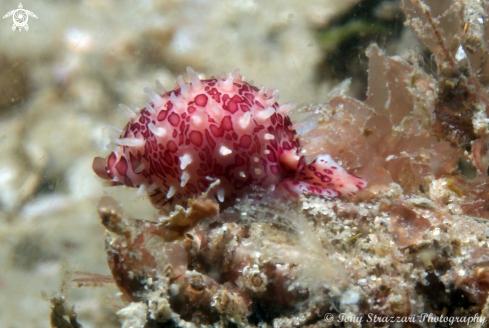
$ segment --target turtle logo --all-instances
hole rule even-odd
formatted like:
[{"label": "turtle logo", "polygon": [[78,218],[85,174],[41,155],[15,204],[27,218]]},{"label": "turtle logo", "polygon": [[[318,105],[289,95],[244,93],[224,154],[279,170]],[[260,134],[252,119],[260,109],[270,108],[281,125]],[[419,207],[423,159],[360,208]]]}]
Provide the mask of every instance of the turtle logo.
[{"label": "turtle logo", "polygon": [[14,31],[18,28],[20,33],[22,29],[23,27],[27,32],[29,29],[29,27],[27,23],[28,21],[28,15],[37,19],[38,18],[33,12],[23,9],[23,5],[19,2],[18,9],[13,10],[4,15],[3,18],[4,19],[8,17],[13,16],[13,22],[12,31]]}]

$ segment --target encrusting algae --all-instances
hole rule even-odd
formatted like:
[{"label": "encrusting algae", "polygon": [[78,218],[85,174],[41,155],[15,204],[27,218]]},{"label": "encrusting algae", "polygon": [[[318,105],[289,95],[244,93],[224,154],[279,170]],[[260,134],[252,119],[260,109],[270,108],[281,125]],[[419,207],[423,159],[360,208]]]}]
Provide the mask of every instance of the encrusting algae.
[{"label": "encrusting algae", "polygon": [[[293,126],[286,115],[293,106],[276,104],[276,91],[256,88],[243,81],[239,72],[205,81],[190,69],[190,85],[179,79],[175,92],[147,92],[152,100],[139,114],[127,109],[132,121],[115,141],[119,146],[106,160],[96,159],[93,168],[101,177],[150,192],[152,203],[163,212],[158,222],[126,216],[118,202],[105,196],[99,203],[99,214],[107,230],[106,245],[109,267],[127,305],[118,312],[123,327],[330,327],[347,318],[367,319],[371,314],[379,317],[418,318],[423,314],[464,319],[478,317],[480,327],[489,310],[489,255],[488,98],[485,76],[489,36],[485,34],[489,3],[473,1],[451,3],[444,12],[435,14],[423,0],[405,0],[402,5],[409,24],[434,55],[437,73],[426,73],[423,61],[413,54],[409,63],[397,57],[388,57],[374,44],[366,51],[369,58],[369,89],[364,103],[344,95],[348,82],[332,91],[327,103],[298,109],[311,114],[305,121]],[[436,327],[436,323],[426,322],[419,326]]]}]

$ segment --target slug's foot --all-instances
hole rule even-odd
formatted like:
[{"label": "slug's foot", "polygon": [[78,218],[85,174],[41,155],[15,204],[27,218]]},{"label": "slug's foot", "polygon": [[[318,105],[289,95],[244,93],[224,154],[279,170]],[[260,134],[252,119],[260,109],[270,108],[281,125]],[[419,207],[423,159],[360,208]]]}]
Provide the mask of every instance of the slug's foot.
[{"label": "slug's foot", "polygon": [[359,191],[365,188],[367,184],[367,180],[363,179],[352,174],[340,166],[332,159],[330,155],[321,155],[312,162],[306,165],[299,171],[295,177],[282,180],[277,186],[276,191],[281,197],[296,199],[303,193],[311,193],[317,195],[328,197],[353,196]]}]

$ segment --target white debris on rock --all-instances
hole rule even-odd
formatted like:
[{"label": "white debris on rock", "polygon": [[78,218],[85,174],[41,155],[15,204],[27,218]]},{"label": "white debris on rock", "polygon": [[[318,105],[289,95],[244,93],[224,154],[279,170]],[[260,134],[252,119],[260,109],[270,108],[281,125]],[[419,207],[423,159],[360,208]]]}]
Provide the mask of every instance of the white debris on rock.
[{"label": "white debris on rock", "polygon": [[147,321],[148,307],[146,303],[140,302],[133,302],[124,308],[118,311],[117,315],[122,324],[121,328],[144,328]]}]

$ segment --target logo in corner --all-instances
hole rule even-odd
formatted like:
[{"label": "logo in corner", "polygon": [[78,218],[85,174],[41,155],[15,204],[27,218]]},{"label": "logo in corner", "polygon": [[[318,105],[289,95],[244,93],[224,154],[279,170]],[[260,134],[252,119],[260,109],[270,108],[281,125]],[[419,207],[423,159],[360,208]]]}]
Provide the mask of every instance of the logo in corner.
[{"label": "logo in corner", "polygon": [[29,29],[29,27],[27,23],[28,21],[28,15],[37,19],[38,17],[32,12],[28,10],[23,9],[23,4],[19,2],[18,9],[13,10],[4,15],[3,18],[4,19],[8,17],[13,16],[13,20],[12,31],[14,31],[18,28],[20,33],[23,27],[27,32]]}]

